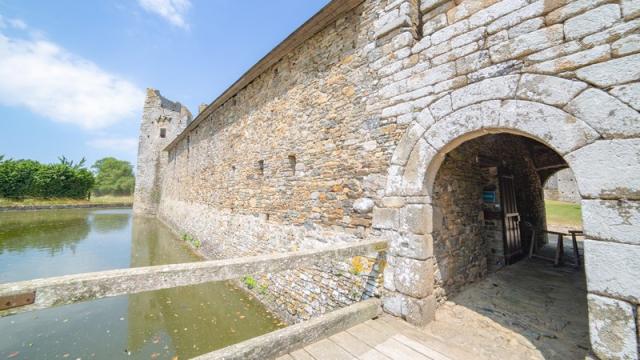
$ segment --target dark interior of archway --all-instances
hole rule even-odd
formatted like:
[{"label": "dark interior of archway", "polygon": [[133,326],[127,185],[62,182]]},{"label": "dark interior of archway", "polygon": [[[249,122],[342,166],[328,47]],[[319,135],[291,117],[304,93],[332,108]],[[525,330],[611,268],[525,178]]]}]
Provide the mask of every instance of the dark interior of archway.
[{"label": "dark interior of archway", "polygon": [[[440,299],[456,293],[463,287],[485,277],[487,273],[516,262],[527,254],[532,239],[539,244],[546,243],[546,237],[542,231],[546,229],[543,184],[549,176],[568,165],[559,154],[540,142],[526,137],[509,134],[490,134],[467,141],[448,153],[437,174],[433,189],[434,221],[434,253],[437,264],[436,285],[436,294]],[[505,202],[509,197],[512,203],[511,208],[517,208],[517,216],[509,218],[519,220],[516,241],[506,239],[509,232],[514,239],[514,231],[504,227],[510,222],[505,217],[505,210],[511,206]],[[505,186],[505,182],[510,182],[512,190]]]}]

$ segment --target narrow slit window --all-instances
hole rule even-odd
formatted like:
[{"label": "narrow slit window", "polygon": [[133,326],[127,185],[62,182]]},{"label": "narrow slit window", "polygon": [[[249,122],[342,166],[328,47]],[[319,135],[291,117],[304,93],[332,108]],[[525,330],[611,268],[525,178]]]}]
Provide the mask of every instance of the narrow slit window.
[{"label": "narrow slit window", "polygon": [[295,155],[290,155],[288,156],[289,166],[294,176],[296,173],[296,166],[297,162],[296,157]]},{"label": "narrow slit window", "polygon": [[166,128],[160,128],[160,138],[166,138]]},{"label": "narrow slit window", "polygon": [[264,160],[259,160],[258,163],[258,171],[259,175],[264,175]]}]

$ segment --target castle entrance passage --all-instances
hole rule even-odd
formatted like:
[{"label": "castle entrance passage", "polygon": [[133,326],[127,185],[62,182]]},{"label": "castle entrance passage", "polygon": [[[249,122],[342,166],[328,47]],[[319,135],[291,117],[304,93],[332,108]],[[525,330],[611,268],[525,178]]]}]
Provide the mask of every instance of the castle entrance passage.
[{"label": "castle entrance passage", "polygon": [[446,154],[433,183],[433,239],[435,267],[434,293],[440,305],[436,313],[436,320],[428,325],[425,331],[448,342],[462,344],[484,358],[509,358],[584,358],[589,348],[587,302],[584,269],[575,266],[570,241],[565,244],[565,265],[554,263],[557,246],[556,236],[547,234],[543,185],[545,180],[555,172],[568,166],[561,156],[540,142],[523,136],[501,133],[481,136],[464,142]]}]

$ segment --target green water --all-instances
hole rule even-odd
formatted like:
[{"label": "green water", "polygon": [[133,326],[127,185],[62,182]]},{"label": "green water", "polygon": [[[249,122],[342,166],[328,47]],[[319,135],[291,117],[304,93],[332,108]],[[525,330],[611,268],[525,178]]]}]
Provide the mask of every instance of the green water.
[{"label": "green water", "polygon": [[[241,290],[228,283],[212,283],[97,300],[0,318],[0,359],[187,359],[280,328],[280,322]],[[100,270],[197,261],[198,257],[157,220],[133,217],[130,210],[52,210],[44,211],[0,213],[0,283]]]}]

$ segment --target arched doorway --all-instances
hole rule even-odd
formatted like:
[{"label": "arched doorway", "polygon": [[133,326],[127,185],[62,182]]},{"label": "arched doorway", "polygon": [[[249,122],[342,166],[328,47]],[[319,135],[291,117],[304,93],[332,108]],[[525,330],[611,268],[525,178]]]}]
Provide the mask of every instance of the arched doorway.
[{"label": "arched doorway", "polygon": [[[574,255],[571,235],[565,232],[560,249],[557,231],[548,232],[542,183],[550,168],[567,167],[566,161],[546,145],[527,137],[505,133],[484,135],[467,141],[447,153],[435,177],[431,199],[434,210],[433,225],[434,296],[439,306],[437,320],[426,329],[434,335],[445,336],[456,343],[463,343],[481,358],[494,358],[502,355],[506,358],[584,358],[589,349],[586,280],[581,264],[583,249],[581,237],[575,237],[579,255]],[[556,251],[561,249],[563,256],[555,260]]]},{"label": "arched doorway", "polygon": [[[585,242],[585,248],[591,346],[595,353],[604,356],[626,353],[636,346],[636,309],[640,297],[638,280],[629,276],[626,269],[611,265],[610,258],[630,264],[633,269],[640,268],[640,263],[633,258],[640,254],[637,242],[629,233],[637,226],[638,207],[633,201],[640,186],[629,174],[637,174],[640,168],[636,150],[640,143],[630,132],[625,138],[619,135],[624,125],[624,117],[616,117],[616,111],[609,111],[606,120],[598,108],[589,105],[588,98],[628,111],[624,105],[600,90],[590,88],[584,83],[546,76],[524,74],[499,77],[472,84],[440,99],[415,116],[414,122],[396,147],[388,172],[385,196],[374,210],[373,226],[390,241],[389,265],[385,270],[385,310],[416,324],[425,324],[433,319],[438,297],[438,266],[436,237],[442,210],[438,207],[434,185],[440,169],[449,154],[463,144],[481,137],[494,134],[509,134],[534,141],[547,148],[565,162],[574,171],[582,200],[584,226],[588,238]],[[612,226],[612,218],[620,219],[631,212],[619,226]],[[611,324],[613,313],[620,322]]]}]

